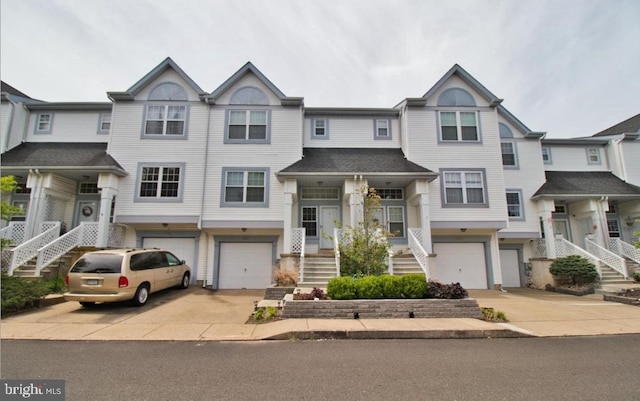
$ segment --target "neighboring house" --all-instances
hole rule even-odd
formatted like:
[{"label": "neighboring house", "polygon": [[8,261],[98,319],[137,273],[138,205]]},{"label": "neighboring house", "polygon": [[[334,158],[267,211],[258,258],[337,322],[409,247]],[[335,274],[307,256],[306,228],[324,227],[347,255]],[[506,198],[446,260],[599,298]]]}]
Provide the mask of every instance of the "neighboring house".
[{"label": "neighboring house", "polygon": [[301,97],[287,97],[252,64],[247,63],[211,93],[204,91],[169,57],[124,92],[108,92],[109,103],[48,103],[33,100],[2,83],[2,173],[15,175],[23,188],[10,198],[15,202],[25,202],[26,218],[3,230],[25,230],[20,243],[41,233],[47,222],[61,222],[74,243],[62,237],[58,242],[98,246],[163,247],[171,250],[192,265],[194,279],[211,288],[263,288],[271,285],[275,268],[301,267],[306,284],[325,283],[313,269],[317,259],[323,259],[335,276],[335,258],[319,258],[333,249],[337,226],[358,224],[363,214],[362,187],[375,187],[383,201],[376,218],[393,234],[391,269],[399,274],[403,261],[411,260],[415,271],[427,271],[432,279],[460,283],[467,288],[493,288],[527,286],[529,262],[537,257],[558,255],[554,234],[558,233],[582,247],[584,234],[592,234],[603,247],[610,236],[632,241],[633,219],[640,217],[639,148],[638,133],[610,132],[583,139],[551,140],[528,128],[501,105],[502,101],[456,64],[422,97],[405,99],[393,108],[306,108]]}]

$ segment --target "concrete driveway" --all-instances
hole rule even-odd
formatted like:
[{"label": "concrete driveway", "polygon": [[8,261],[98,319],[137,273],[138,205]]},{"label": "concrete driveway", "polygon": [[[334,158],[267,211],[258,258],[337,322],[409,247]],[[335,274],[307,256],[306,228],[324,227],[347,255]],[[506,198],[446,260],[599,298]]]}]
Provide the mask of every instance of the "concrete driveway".
[{"label": "concrete driveway", "polygon": [[8,317],[2,320],[2,338],[75,339],[107,340],[116,338],[123,339],[177,340],[198,338],[199,335],[204,339],[232,339],[245,333],[254,326],[244,324],[253,310],[254,301],[261,300],[265,290],[222,290],[214,292],[193,286],[186,290],[169,289],[151,295],[147,304],[141,307],[130,306],[126,303],[113,303],[98,305],[91,308],[84,308],[76,302],[66,302],[23,314]]}]

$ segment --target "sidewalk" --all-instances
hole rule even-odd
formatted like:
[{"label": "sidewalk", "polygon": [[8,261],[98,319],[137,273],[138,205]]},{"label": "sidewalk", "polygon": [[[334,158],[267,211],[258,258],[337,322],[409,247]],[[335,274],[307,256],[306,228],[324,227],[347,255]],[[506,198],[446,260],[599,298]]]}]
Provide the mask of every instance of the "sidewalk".
[{"label": "sidewalk", "polygon": [[193,288],[186,291],[173,291],[157,294],[144,308],[135,308],[119,305],[106,305],[91,309],[82,308],[76,303],[68,302],[54,305],[31,312],[2,319],[0,326],[0,338],[5,339],[75,340],[249,341],[273,339],[283,340],[334,338],[362,339],[367,338],[484,338],[538,336],[542,337],[640,333],[640,307],[602,301],[602,295],[579,297],[521,288],[503,292],[487,290],[470,290],[470,295],[483,307],[491,307],[505,313],[510,322],[501,324],[472,319],[291,319],[261,324],[244,324],[253,310],[254,301],[261,299],[263,291],[222,291],[212,292],[199,288]]}]

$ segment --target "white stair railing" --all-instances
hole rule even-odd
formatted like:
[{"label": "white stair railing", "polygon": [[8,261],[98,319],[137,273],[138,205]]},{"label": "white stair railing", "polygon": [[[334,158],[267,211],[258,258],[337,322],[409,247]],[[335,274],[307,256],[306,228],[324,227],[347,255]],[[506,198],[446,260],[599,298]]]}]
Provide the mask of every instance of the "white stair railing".
[{"label": "white stair railing", "polygon": [[601,246],[592,240],[588,238],[585,239],[586,248],[587,252],[591,253],[600,259],[603,263],[624,276],[626,280],[628,277],[628,271],[625,259]]},{"label": "white stair railing", "polygon": [[0,238],[10,240],[12,245],[20,245],[23,241],[26,228],[26,222],[9,222],[8,226],[5,227],[0,230]]},{"label": "white stair railing", "polygon": [[563,238],[555,238],[556,255],[558,258],[572,255],[576,255],[581,256],[587,259],[595,265],[597,271],[600,278],[602,278],[602,273],[600,265],[601,261],[598,257],[588,252],[567,240]]},{"label": "white stair railing", "polygon": [[[42,269],[46,267],[65,254],[76,247],[81,246],[87,246],[92,247],[97,245],[98,231],[99,227],[98,223],[82,222],[80,225],[39,249],[36,267],[36,275],[39,275]],[[124,240],[124,226],[120,225],[110,225],[109,230],[108,247],[122,247]]]},{"label": "white stair railing", "polygon": [[425,274],[427,281],[429,278],[428,254],[422,245],[422,229],[418,228],[409,228],[409,246],[415,258],[418,262],[420,266]]},{"label": "white stair railing", "polygon": [[300,255],[299,264],[299,273],[298,282],[304,282],[304,264],[305,252],[306,232],[306,228],[302,227],[303,228],[292,228],[292,253]]},{"label": "white stair railing", "polygon": [[610,238],[609,243],[609,249],[616,254],[627,258],[637,263],[640,263],[640,250],[631,244],[621,240],[620,238]]},{"label": "white stair railing", "polygon": [[12,254],[10,265],[7,272],[8,275],[13,275],[14,270],[38,255],[38,250],[45,245],[49,243],[59,236],[61,226],[61,222],[45,222],[42,227],[46,230],[37,236],[10,250]]}]

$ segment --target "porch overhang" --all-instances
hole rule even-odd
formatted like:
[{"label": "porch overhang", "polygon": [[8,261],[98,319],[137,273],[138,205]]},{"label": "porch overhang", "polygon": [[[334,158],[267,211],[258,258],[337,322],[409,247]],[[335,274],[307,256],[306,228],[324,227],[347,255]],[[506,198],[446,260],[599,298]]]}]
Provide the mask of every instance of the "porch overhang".
[{"label": "porch overhang", "polygon": [[606,197],[610,200],[631,200],[640,199],[640,187],[634,185],[624,181],[610,172],[598,172],[546,171],[546,181],[534,194],[531,198],[533,200],[554,200],[575,201]]}]

